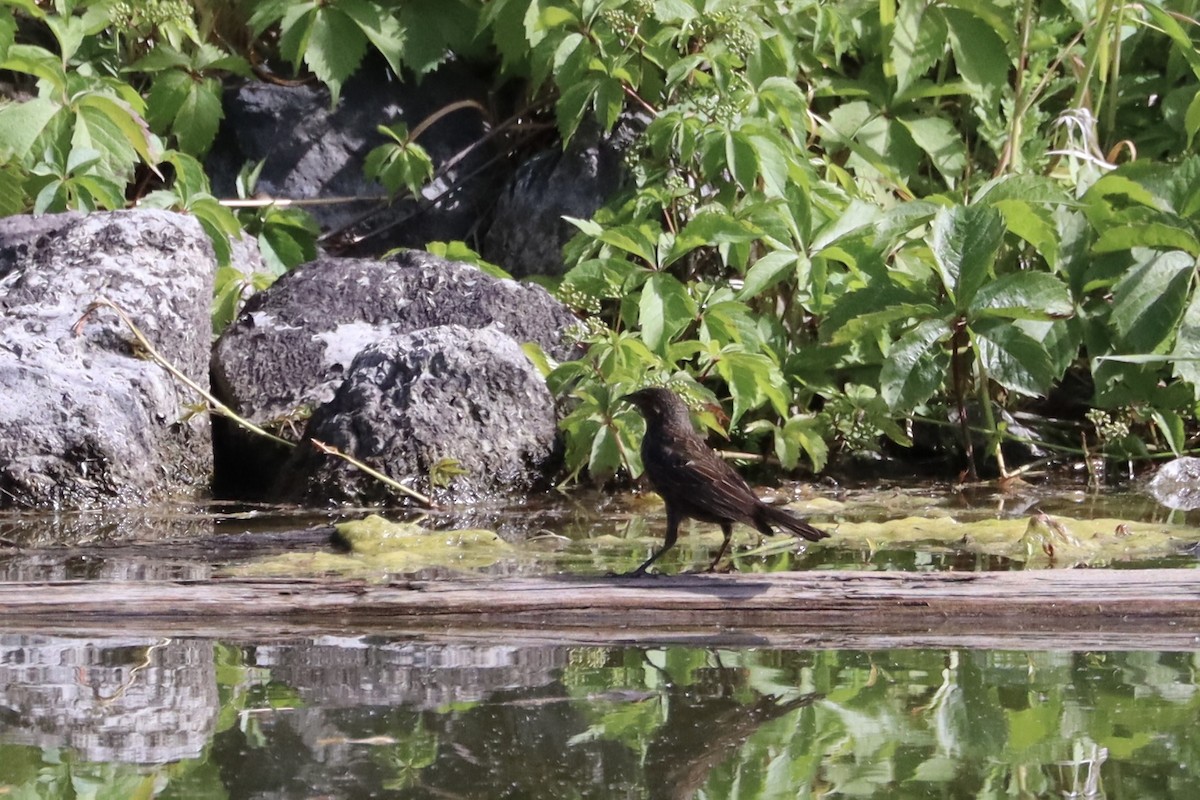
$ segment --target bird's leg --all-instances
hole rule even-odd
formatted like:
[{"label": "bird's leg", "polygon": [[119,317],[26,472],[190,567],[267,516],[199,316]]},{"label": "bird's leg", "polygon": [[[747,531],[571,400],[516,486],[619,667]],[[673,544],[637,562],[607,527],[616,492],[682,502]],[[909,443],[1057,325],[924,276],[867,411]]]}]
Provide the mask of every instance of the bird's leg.
[{"label": "bird's leg", "polygon": [[625,577],[639,577],[646,574],[647,568],[674,545],[678,536],[678,530],[681,520],[680,516],[668,507],[667,514],[667,527],[663,546],[648,559],[632,572],[626,573]]},{"label": "bird's leg", "polygon": [[731,542],[732,530],[732,522],[722,522],[721,527],[723,535],[723,542],[716,556],[708,567],[707,572],[712,572],[716,571],[717,566],[725,554]]}]

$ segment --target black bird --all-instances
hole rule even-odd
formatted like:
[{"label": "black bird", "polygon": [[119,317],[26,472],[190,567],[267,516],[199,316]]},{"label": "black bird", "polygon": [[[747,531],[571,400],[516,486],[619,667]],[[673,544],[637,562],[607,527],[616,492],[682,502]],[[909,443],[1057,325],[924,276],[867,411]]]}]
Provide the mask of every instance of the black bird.
[{"label": "black bird", "polygon": [[720,524],[724,538],[720,550],[708,569],[713,572],[729,546],[734,521],[752,525],[763,534],[774,535],[774,524],[812,542],[830,536],[789,512],[762,502],[743,478],[705,443],[693,428],[686,405],[669,389],[653,387],[634,392],[622,398],[638,408],[646,421],[646,430],[641,446],[641,454],[646,476],[665,502],[667,525],[664,546],[628,575],[643,576],[649,566],[676,543],[680,523],[685,517]]}]

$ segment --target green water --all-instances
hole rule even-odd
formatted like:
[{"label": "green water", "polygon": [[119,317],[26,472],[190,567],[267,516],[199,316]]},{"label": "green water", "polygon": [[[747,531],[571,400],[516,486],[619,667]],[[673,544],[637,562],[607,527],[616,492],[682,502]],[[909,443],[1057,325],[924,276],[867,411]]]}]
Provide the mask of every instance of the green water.
[{"label": "green water", "polygon": [[0,798],[366,798],[788,798],[797,797],[982,798],[1200,798],[1200,655],[1195,652],[1091,652],[938,650],[808,651],[580,647],[491,643],[455,643],[349,637],[228,644],[196,639],[86,639],[6,634],[0,645]]}]

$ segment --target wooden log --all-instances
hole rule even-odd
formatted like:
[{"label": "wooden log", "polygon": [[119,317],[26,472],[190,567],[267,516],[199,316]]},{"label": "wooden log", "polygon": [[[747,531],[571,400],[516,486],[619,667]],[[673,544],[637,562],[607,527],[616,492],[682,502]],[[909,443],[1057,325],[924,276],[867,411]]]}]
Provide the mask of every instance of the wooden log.
[{"label": "wooden log", "polygon": [[0,584],[0,629],[65,632],[131,630],[167,635],[200,635],[228,639],[344,633],[387,633],[435,637],[594,644],[651,643],[825,647],[933,646],[1176,649],[1200,649],[1200,571],[1176,569],[944,573],[822,571],[766,574],[696,575],[638,579],[594,577],[494,578],[366,584],[342,581],[220,579],[207,581],[141,582],[64,581],[35,584]]}]

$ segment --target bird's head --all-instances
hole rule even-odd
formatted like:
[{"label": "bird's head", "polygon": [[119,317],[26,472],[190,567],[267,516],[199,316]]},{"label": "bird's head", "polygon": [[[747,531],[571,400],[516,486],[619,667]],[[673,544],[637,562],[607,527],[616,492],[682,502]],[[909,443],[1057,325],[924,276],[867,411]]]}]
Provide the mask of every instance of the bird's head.
[{"label": "bird's head", "polygon": [[674,422],[690,428],[691,424],[687,406],[674,392],[663,387],[647,387],[623,396],[623,400],[637,407],[648,424],[667,422]]}]

